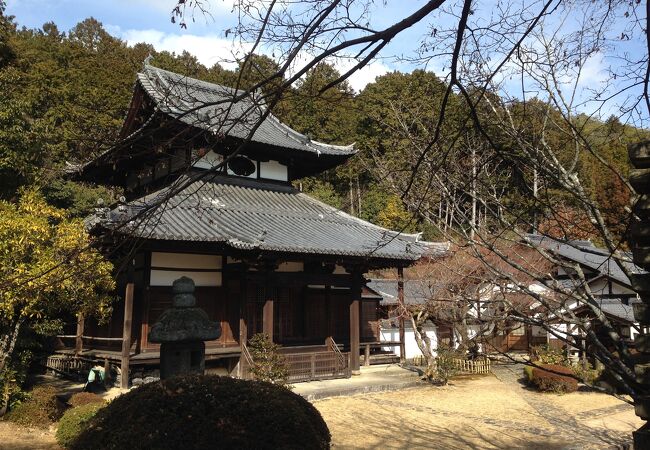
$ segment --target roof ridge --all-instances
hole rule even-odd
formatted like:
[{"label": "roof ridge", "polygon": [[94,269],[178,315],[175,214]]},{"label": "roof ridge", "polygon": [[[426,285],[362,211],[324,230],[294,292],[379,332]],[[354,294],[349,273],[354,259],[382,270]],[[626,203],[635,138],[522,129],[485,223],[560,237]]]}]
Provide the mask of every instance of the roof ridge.
[{"label": "roof ridge", "polygon": [[224,90],[231,91],[237,94],[244,94],[248,92],[247,90],[238,89],[233,87],[213,82],[202,80],[198,78],[164,69],[154,66],[150,64],[145,64],[143,71],[137,74],[147,76],[147,74],[143,72],[148,70],[161,72],[178,77],[193,81],[198,82],[197,90],[198,89],[207,91],[211,91],[215,90],[212,87],[220,88]]},{"label": "roof ridge", "polygon": [[[353,143],[348,145],[329,144],[314,140],[285,124],[271,112],[257,91],[243,90],[203,80],[156,67],[149,64],[145,64],[143,71],[138,73],[137,77],[145,91],[151,91],[164,99],[165,94],[175,94],[171,89],[161,90],[154,81],[154,77],[162,83],[167,84],[169,80],[164,80],[165,77],[181,79],[189,86],[198,91],[224,97],[232,104],[236,104],[240,102],[251,102],[261,117],[268,110],[268,115],[262,123],[266,123],[298,146],[298,150],[309,151],[317,154],[326,153],[351,156],[357,153]],[[170,108],[180,109],[182,106],[165,101],[165,105]],[[154,99],[158,103],[162,100]],[[176,93],[175,98],[180,96]]]}]

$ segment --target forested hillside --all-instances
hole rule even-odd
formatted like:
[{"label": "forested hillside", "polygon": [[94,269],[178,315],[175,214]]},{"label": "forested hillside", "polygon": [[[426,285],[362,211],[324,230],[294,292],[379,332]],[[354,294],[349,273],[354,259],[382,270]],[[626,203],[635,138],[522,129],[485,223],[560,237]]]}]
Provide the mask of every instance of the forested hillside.
[{"label": "forested hillside", "polygon": [[[380,77],[357,94],[347,84],[321,92],[321,88],[340,76],[331,65],[320,64],[284,95],[274,114],[297,130],[317,140],[339,144],[356,143],[361,153],[346,164],[321,176],[300,180],[300,188],[332,205],[381,225],[410,232],[425,231],[425,238],[434,239],[470,220],[490,227],[488,209],[499,208],[499,214],[523,218],[522,223],[532,223],[555,235],[567,235],[563,220],[577,225],[569,237],[592,238],[589,220],[550,181],[533,185],[521,164],[509,164],[505,154],[518,159],[519,143],[499,131],[497,126],[489,133],[495,141],[487,145],[483,134],[458,118],[467,116],[461,96],[452,95],[443,121],[437,115],[446,85],[434,73],[418,70],[408,73],[393,72]],[[81,216],[91,210],[98,197],[109,198],[116,193],[63,180],[65,162],[82,162],[90,159],[116,139],[130,99],[135,76],[150,53],[153,65],[216,83],[233,86],[239,78],[244,88],[274,73],[277,67],[267,56],[256,56],[246,73],[217,66],[206,67],[187,51],[179,55],[156,51],[148,43],[131,46],[109,34],[97,20],[89,18],[64,34],[51,22],[38,29],[18,29],[12,18],[0,16],[0,198],[12,200],[23,185],[40,185],[49,202]],[[592,155],[575,154],[571,132],[560,119],[552,126],[554,112],[541,100],[505,103],[493,96],[500,108],[483,111],[487,116],[504,112],[528,132],[527,143],[540,139],[571,165],[603,212],[607,224],[619,237],[626,231],[625,207],[630,199],[619,178],[601,164],[594,164]],[[602,122],[586,116],[577,116],[571,123],[589,137],[587,146],[626,175],[627,169],[626,145],[646,133],[622,124],[614,117]],[[420,177],[413,177],[415,164],[428,164],[428,173],[440,180],[465,178],[481,201],[471,200],[465,190],[442,192]],[[422,151],[436,131],[441,136],[433,152]],[[500,158],[492,158],[495,144],[500,150]],[[541,191],[550,201],[535,201]]]}]

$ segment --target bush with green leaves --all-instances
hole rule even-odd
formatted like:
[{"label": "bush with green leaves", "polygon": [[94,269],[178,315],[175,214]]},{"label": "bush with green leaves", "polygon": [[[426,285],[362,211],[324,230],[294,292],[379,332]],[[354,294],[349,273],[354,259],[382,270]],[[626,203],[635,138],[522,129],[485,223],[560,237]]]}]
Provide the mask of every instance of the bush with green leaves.
[{"label": "bush with green leaves", "polygon": [[442,344],[436,349],[437,354],[435,368],[435,377],[432,381],[436,382],[445,386],[451,378],[458,374],[458,370],[453,360],[462,357],[452,347]]},{"label": "bush with green leaves", "polygon": [[565,393],[575,392],[578,388],[578,382],[573,376],[573,370],[568,367],[560,365],[545,364],[538,367],[533,367],[532,381],[538,390],[546,392]]},{"label": "bush with green leaves", "polygon": [[115,399],[92,418],[88,426],[70,446],[71,449],[90,449],[99,446],[103,449],[169,449],[253,448],[258,449],[324,449],[330,446],[330,433],[318,410],[304,398],[281,386],[265,382],[243,380],[226,377],[190,375],[146,384]]},{"label": "bush with green leaves", "polygon": [[57,442],[63,447],[68,448],[72,443],[87,427],[91,418],[93,418],[100,409],[105,406],[105,401],[100,403],[94,402],[71,408],[67,410],[59,421],[56,436]]},{"label": "bush with green leaves", "polygon": [[573,374],[584,383],[590,385],[592,385],[598,380],[602,373],[602,369],[597,369],[591,364],[587,362],[582,363],[582,362],[572,366]]},{"label": "bush with green leaves", "polygon": [[65,410],[65,406],[57,397],[57,391],[53,386],[36,386],[29,394],[29,398],[17,405],[4,417],[8,420],[24,426],[46,428],[61,418]]},{"label": "bush with green leaves", "polygon": [[248,346],[253,362],[251,369],[252,374],[256,380],[269,382],[287,387],[289,372],[285,357],[280,352],[280,346],[272,342],[266,334],[262,333],[257,333],[250,340]]},{"label": "bush with green leaves", "polygon": [[532,347],[531,352],[531,360],[539,364],[549,364],[567,366],[568,364],[568,360],[563,350],[546,344]]}]

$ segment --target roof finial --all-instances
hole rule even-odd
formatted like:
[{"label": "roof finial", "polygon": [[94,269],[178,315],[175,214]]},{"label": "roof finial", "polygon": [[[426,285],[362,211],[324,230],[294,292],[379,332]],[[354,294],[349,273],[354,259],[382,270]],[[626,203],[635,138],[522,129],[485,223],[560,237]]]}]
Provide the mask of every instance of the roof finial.
[{"label": "roof finial", "polygon": [[148,66],[153,58],[153,56],[150,52],[147,57],[144,60],[144,62],[143,65],[145,69],[147,65]]}]

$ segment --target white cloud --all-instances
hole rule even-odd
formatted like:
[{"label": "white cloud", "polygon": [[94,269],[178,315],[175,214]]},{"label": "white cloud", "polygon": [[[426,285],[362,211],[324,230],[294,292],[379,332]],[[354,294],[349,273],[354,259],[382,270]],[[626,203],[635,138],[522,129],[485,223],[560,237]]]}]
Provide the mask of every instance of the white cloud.
[{"label": "white cloud", "polygon": [[[141,42],[149,43],[158,51],[169,51],[178,54],[187,51],[195,56],[203,64],[209,67],[217,63],[226,68],[232,69],[236,67],[235,58],[241,58],[251,46],[247,44],[242,45],[214,34],[203,35],[168,33],[154,29],[135,30],[137,29],[122,30],[119,26],[107,25],[107,29],[110,33],[119,37],[131,45]],[[376,77],[383,75],[391,70],[388,66],[378,61],[374,61],[352,75],[348,81],[355,91],[361,91],[366,85],[375,81]],[[356,63],[352,60],[337,59],[332,61],[333,64],[342,75]],[[298,67],[307,62],[307,57],[300,57],[298,61]]]},{"label": "white cloud", "polygon": [[[355,73],[349,78],[349,82],[353,89],[358,92],[364,89],[367,84],[374,82],[376,78],[391,71],[389,67],[380,62],[372,62],[363,68]],[[343,73],[351,67],[350,65],[345,69],[337,66],[337,69]]]},{"label": "white cloud", "polygon": [[149,43],[158,51],[167,51],[179,54],[186,51],[194,55],[203,64],[209,67],[217,63],[231,69],[235,67],[235,57],[241,57],[245,52],[245,48],[229,39],[225,39],[215,34],[202,35],[166,33],[155,29],[137,30],[123,30],[115,26],[109,26],[110,32],[117,35],[131,45],[141,42]]}]

